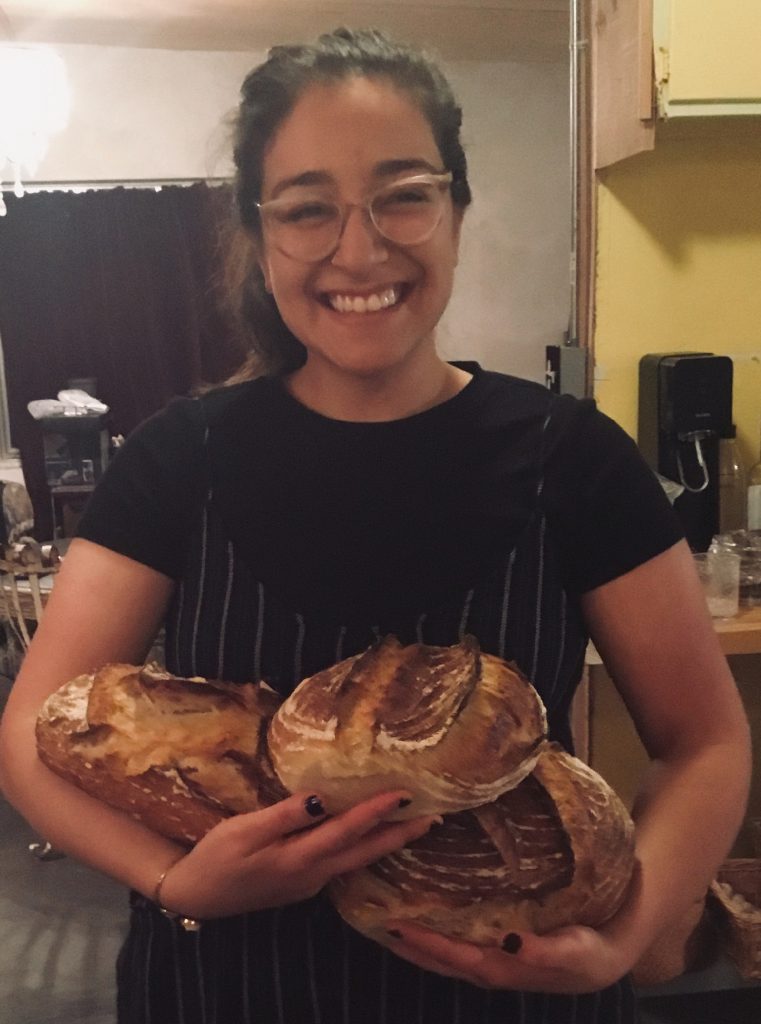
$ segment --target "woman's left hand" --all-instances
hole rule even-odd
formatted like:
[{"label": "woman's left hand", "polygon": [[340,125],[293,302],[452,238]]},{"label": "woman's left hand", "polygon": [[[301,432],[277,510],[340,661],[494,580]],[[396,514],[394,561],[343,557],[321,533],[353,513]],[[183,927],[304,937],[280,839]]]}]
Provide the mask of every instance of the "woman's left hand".
[{"label": "woman's left hand", "polygon": [[482,988],[509,989],[555,993],[586,993],[607,987],[627,973],[633,966],[617,941],[602,932],[583,926],[569,926],[541,936],[523,932],[520,936],[511,935],[507,944],[514,952],[452,940],[408,921],[388,921],[387,929],[402,936],[390,940],[390,948],[394,953],[426,970],[463,980]]}]

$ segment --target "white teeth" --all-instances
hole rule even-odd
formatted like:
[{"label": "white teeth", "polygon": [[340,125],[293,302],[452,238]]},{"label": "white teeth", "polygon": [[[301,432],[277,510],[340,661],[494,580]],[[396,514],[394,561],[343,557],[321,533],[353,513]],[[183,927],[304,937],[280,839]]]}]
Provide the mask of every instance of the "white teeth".
[{"label": "white teeth", "polygon": [[366,297],[332,294],[327,297],[332,309],[342,313],[350,312],[359,313],[374,312],[391,307],[399,301],[399,293],[396,288],[392,287],[380,293],[376,293]]}]

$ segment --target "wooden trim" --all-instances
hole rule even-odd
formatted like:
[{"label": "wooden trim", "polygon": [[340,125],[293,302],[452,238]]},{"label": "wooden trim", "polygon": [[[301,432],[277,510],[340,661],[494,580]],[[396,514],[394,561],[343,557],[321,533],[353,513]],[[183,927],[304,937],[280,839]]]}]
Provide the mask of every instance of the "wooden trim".
[{"label": "wooden trim", "polygon": [[594,167],[600,169],[641,152],[653,149],[655,144],[655,128],[652,116],[653,93],[652,50],[652,0],[627,0],[626,4],[615,0],[590,0],[592,16],[592,71],[594,82],[593,113]]}]

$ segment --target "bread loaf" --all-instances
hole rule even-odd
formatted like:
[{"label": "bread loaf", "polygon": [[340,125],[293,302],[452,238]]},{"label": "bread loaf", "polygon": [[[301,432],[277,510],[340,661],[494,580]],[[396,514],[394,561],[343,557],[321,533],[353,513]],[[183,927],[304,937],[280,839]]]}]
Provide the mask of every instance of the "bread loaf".
[{"label": "bread loaf", "polygon": [[76,677],[48,698],[37,721],[37,741],[40,758],[54,771],[97,798],[130,813],[152,829],[181,842],[193,843],[220,821],[232,814],[259,809],[287,796],[271,766],[266,747],[266,728],[281,699],[270,690],[250,683],[241,685],[175,677],[155,667],[110,664],[93,674]]},{"label": "bread loaf", "polygon": [[287,789],[319,792],[329,813],[337,813],[381,791],[404,787],[414,795],[409,809],[400,811],[398,817],[453,812],[486,803],[520,782],[533,768],[546,735],[545,711],[537,692],[516,668],[498,658],[480,653],[477,642],[469,636],[453,647],[403,646],[391,635],[362,653],[304,680],[279,708],[269,728],[269,747],[276,772]]},{"label": "bread loaf", "polygon": [[634,871],[633,824],[616,794],[593,770],[552,743],[544,749],[532,773],[515,788],[485,806],[444,817],[443,825],[433,827],[427,835],[371,866],[335,879],[329,893],[340,914],[353,928],[381,943],[388,944],[387,922],[410,919],[447,936],[484,945],[499,945],[506,932],[528,930],[540,934],[568,924],[600,925],[620,908]]}]

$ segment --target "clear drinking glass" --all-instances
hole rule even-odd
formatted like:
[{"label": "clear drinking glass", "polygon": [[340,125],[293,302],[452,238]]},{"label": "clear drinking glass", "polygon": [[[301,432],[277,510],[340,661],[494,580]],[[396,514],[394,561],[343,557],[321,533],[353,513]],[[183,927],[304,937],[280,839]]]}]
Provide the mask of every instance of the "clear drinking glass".
[{"label": "clear drinking glass", "polygon": [[716,618],[728,618],[737,614],[739,609],[740,555],[724,550],[715,550],[692,555],[703,587],[710,614]]}]

